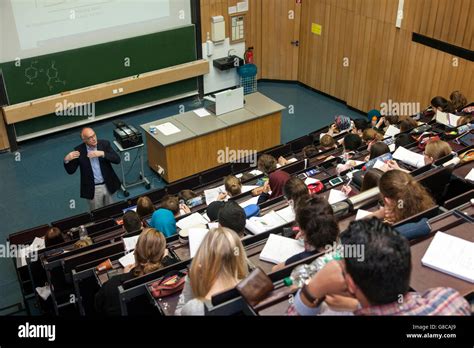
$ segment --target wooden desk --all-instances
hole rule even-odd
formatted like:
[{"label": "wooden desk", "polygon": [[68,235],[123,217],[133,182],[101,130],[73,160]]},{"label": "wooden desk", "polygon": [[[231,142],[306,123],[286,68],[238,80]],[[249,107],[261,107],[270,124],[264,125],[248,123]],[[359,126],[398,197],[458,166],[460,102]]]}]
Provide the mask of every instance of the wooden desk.
[{"label": "wooden desk", "polygon": [[[434,236],[411,246],[412,261],[412,271],[410,285],[411,288],[418,292],[422,292],[434,287],[450,287],[458,291],[462,296],[466,297],[472,295],[474,292],[474,284],[422,265],[421,260],[426,252]],[[473,225],[466,222],[462,224],[447,230],[440,228],[442,232],[473,242],[474,240]],[[445,226],[453,222],[452,215],[446,217],[446,222]],[[438,220],[437,227],[441,227],[441,221]]]},{"label": "wooden desk", "polygon": [[[172,182],[220,165],[218,155],[219,151],[233,150],[238,151],[253,151],[257,152],[280,144],[281,122],[281,112],[285,107],[258,93],[245,96],[246,103],[244,108],[221,116],[212,115],[201,118],[193,112],[189,112],[142,125],[146,135],[148,154],[148,163],[151,168],[158,173],[168,182]],[[165,137],[159,130],[155,133],[150,133],[150,126],[156,126],[168,122],[172,123],[182,131]]]}]

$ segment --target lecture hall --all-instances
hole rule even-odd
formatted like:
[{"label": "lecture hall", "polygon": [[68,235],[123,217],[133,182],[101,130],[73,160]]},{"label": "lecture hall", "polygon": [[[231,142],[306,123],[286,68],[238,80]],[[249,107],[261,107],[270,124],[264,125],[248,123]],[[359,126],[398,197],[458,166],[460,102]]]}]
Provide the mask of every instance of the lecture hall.
[{"label": "lecture hall", "polygon": [[168,0],[100,1],[0,0],[0,209],[2,225],[0,232],[0,316],[29,316],[41,318],[76,318],[158,316],[272,316],[275,321],[284,316],[472,316],[474,309],[474,83],[473,0]]}]

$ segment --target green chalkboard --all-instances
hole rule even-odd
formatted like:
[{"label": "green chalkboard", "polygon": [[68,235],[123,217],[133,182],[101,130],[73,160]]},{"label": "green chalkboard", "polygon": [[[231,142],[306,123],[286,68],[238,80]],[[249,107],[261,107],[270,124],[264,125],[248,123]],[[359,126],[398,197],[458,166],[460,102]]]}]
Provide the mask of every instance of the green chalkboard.
[{"label": "green chalkboard", "polygon": [[[194,24],[176,29],[107,43],[20,60],[20,67],[15,61],[0,64],[0,68],[4,79],[8,100],[10,105],[80,88],[139,74],[196,60],[196,50],[195,29]],[[96,103],[95,108],[96,116],[157,100],[197,90],[197,79],[194,78],[126,95]],[[78,121],[85,118],[74,116],[57,116],[53,114],[15,124],[16,135],[20,136]]]}]

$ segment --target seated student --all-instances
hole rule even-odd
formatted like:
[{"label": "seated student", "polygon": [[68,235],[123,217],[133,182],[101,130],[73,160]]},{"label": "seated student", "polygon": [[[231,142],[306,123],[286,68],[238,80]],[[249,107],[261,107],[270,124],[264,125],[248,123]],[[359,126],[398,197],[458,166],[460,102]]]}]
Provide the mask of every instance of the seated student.
[{"label": "seated student", "polygon": [[399,126],[401,134],[402,133],[406,132],[418,126],[418,123],[411,117],[404,117],[401,121]]},{"label": "seated student", "polygon": [[242,193],[242,185],[239,179],[233,175],[230,175],[224,178],[224,184],[226,192],[224,193],[220,193],[218,197],[218,200],[223,200],[229,197],[231,197],[236,196]]},{"label": "seated student", "polygon": [[380,111],[376,109],[373,109],[368,112],[368,122],[371,128],[372,127],[376,127],[376,126],[378,122],[381,117],[381,115]]},{"label": "seated student", "polygon": [[431,164],[436,161],[452,153],[453,151],[451,147],[447,142],[440,140],[431,140],[425,147],[424,154],[424,158],[425,164]]},{"label": "seated student", "polygon": [[180,209],[186,208],[189,212],[189,208],[183,205],[180,206],[179,202],[177,197],[170,195],[166,195],[162,200],[161,207],[153,213],[150,224],[155,229],[164,234],[165,237],[169,237],[177,233],[176,225],[176,221],[175,217],[179,216]]},{"label": "seated student", "polygon": [[215,201],[208,205],[208,206],[206,210],[206,213],[211,223],[218,220],[219,213],[223,206],[224,206],[226,202],[220,201]]},{"label": "seated student", "polygon": [[45,247],[47,248],[64,243],[66,241],[65,240],[64,236],[59,228],[55,227],[50,227],[47,231],[44,238],[45,240]]},{"label": "seated student", "polygon": [[331,135],[327,134],[324,134],[320,139],[320,148],[319,152],[322,152],[337,148],[337,145],[335,140]]},{"label": "seated student", "polygon": [[233,201],[228,201],[223,204],[218,213],[218,222],[221,227],[228,228],[237,233],[239,237],[243,237],[245,232],[246,219],[246,215],[244,210],[237,202]]},{"label": "seated student", "polygon": [[205,315],[205,303],[209,304],[214,295],[235,287],[239,282],[247,276],[248,272],[248,267],[246,253],[238,235],[233,231],[229,229],[220,227],[209,231],[204,238],[194,258],[193,258],[183,291],[179,299],[175,314],[178,315]]},{"label": "seated student", "polygon": [[372,144],[369,149],[369,155],[365,158],[365,162],[376,158],[385,154],[390,153],[390,149],[388,145],[383,142],[379,141]]},{"label": "seated student", "polygon": [[139,217],[142,218],[151,214],[155,211],[155,208],[151,200],[148,196],[143,196],[138,199],[137,203],[137,207],[136,211]]},{"label": "seated student", "polygon": [[367,128],[369,129],[364,130],[362,135],[362,139],[364,143],[366,143],[370,148],[371,144],[372,144],[379,141],[382,141],[384,137],[382,134],[375,130],[371,128]]},{"label": "seated student", "polygon": [[431,105],[432,111],[436,114],[437,109],[438,110],[444,112],[452,112],[454,111],[453,106],[450,101],[441,96],[435,96],[431,101]]},{"label": "seated student", "polygon": [[[354,173],[354,182],[359,174],[362,177],[356,180],[362,183],[360,192],[366,191],[375,187],[378,187],[380,179],[385,172],[381,170],[376,168],[371,168],[365,172],[361,171]],[[344,184],[340,190],[348,196],[349,196],[352,190],[350,186]]]},{"label": "seated student", "polygon": [[351,131],[354,134],[356,134],[360,136],[361,137],[363,136],[363,132],[367,129],[371,129],[371,126],[367,120],[363,119],[355,119],[353,122],[353,127]]},{"label": "seated student", "polygon": [[[447,142],[440,140],[432,140],[426,144],[424,152],[424,159],[425,165],[431,164],[439,159],[449,155],[453,152],[451,146]],[[388,161],[388,170],[400,170],[405,172],[409,172],[402,168],[400,168],[397,162],[393,160]]]},{"label": "seated student", "polygon": [[381,117],[380,118],[375,127],[376,130],[385,133],[386,129],[391,125],[397,125],[399,122],[399,116],[395,115],[385,115]]},{"label": "seated student", "polygon": [[[339,233],[339,228],[331,207],[327,200],[319,196],[315,196],[310,203],[304,204],[300,204],[296,213],[296,221],[300,230],[295,239],[303,239],[305,248],[304,251],[289,258],[283,263],[275,265],[272,269],[273,272],[283,268],[288,265],[297,262],[315,254],[332,250],[337,240]],[[318,258],[316,262],[319,270],[328,262],[339,256],[333,252],[329,252]]]},{"label": "seated student", "polygon": [[344,138],[343,143],[344,153],[343,151],[343,156],[345,160],[351,159],[355,151],[362,145],[362,141],[361,137],[355,134],[347,134]]},{"label": "seated student", "polygon": [[467,99],[461,92],[456,90],[451,93],[449,97],[451,105],[452,105],[453,112],[457,113],[462,111],[462,110],[467,104]]},{"label": "seated student", "polygon": [[139,216],[136,212],[132,211],[128,211],[124,214],[123,219],[123,226],[126,233],[132,233],[137,232],[142,230],[143,226]]},{"label": "seated student", "polygon": [[[341,156],[338,156],[343,159],[343,163],[337,165],[337,170],[338,174],[357,165],[353,160],[351,160],[357,150],[362,144],[362,139],[358,135],[350,133],[345,136],[343,140],[343,148],[344,150]],[[328,159],[332,157],[331,155]]]},{"label": "seated student", "polygon": [[73,249],[79,249],[92,245],[93,243],[92,239],[88,236],[75,242],[73,246]]},{"label": "seated student", "polygon": [[252,190],[254,196],[260,194],[258,201],[258,205],[268,200],[281,196],[282,194],[283,187],[288,179],[290,178],[290,175],[284,171],[280,170],[276,170],[276,161],[274,157],[269,155],[263,154],[258,160],[258,169],[268,175],[268,180],[263,187]]},{"label": "seated student", "polygon": [[309,200],[310,196],[308,188],[304,182],[304,181],[296,177],[291,177],[285,184],[283,189],[283,193],[290,206],[295,213],[301,203]]},{"label": "seated student", "polygon": [[138,239],[134,252],[135,264],[124,269],[123,274],[116,275],[109,279],[101,288],[95,296],[95,307],[97,312],[104,315],[113,316],[121,315],[118,288],[122,283],[133,278],[142,276],[173,264],[175,261],[168,256],[168,251],[166,248],[166,241],[164,235],[152,228],[146,228],[141,233]]},{"label": "seated student", "polygon": [[316,156],[319,152],[315,145],[308,145],[304,147],[302,151],[304,158],[312,158]]},{"label": "seated student", "polygon": [[327,133],[321,133],[320,135],[320,139],[326,134],[331,136],[332,137],[334,136],[350,130],[352,125],[351,119],[349,117],[342,115],[338,115],[334,117],[335,122],[330,126]]},{"label": "seated student", "polygon": [[406,146],[415,142],[416,142],[416,140],[412,135],[406,133],[400,134],[399,134],[395,136],[395,144],[397,149],[399,146],[406,147]]},{"label": "seated student", "polygon": [[205,198],[201,195],[199,195],[195,192],[191,190],[187,189],[186,189],[179,192],[178,197],[179,200],[184,202],[184,203],[188,208],[192,208],[200,205],[205,204]]},{"label": "seated student", "polygon": [[435,206],[435,202],[425,187],[419,183],[409,174],[399,170],[390,170],[383,174],[380,179],[379,186],[380,193],[385,206],[368,216],[374,216],[389,223],[394,224],[424,211]]},{"label": "seated student", "polygon": [[308,284],[298,291],[288,311],[288,315],[316,315],[321,314],[321,304],[327,297],[336,294],[349,294],[358,300],[361,306],[353,311],[354,315],[470,315],[470,305],[458,292],[450,288],[444,288],[440,287],[427,290],[423,293],[410,292],[410,279],[412,266],[410,245],[406,239],[395,231],[388,225],[376,219],[353,221],[345,232],[341,233],[341,243],[343,248],[354,250],[353,246],[360,246],[363,251],[360,255],[344,255],[343,260],[330,262],[312,277]]}]

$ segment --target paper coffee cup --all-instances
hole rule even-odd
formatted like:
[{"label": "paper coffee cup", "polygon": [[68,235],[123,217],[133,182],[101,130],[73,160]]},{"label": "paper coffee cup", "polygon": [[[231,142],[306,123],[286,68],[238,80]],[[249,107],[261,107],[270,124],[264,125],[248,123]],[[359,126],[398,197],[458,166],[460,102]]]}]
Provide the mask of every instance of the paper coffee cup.
[{"label": "paper coffee cup", "polygon": [[109,270],[113,268],[113,267],[112,263],[110,259],[107,259],[107,260],[103,262],[97,266],[97,271],[100,271],[98,272]]}]

